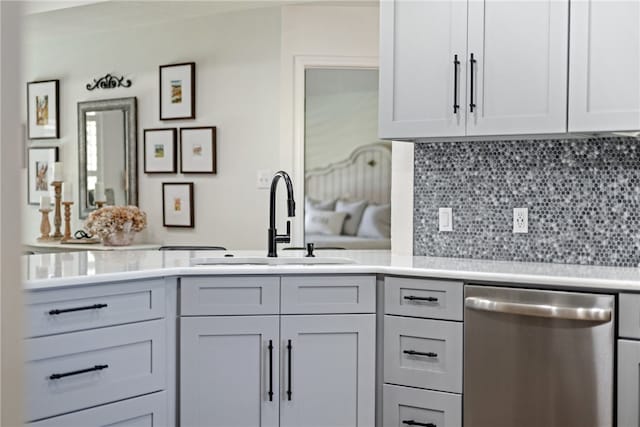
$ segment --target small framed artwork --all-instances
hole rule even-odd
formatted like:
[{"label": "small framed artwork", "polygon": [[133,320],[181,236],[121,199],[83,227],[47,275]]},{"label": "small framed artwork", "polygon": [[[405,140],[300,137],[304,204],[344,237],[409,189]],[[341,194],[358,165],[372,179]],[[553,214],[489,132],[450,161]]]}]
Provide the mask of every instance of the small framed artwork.
[{"label": "small framed artwork", "polygon": [[173,227],[194,228],[194,216],[193,183],[163,183],[163,225],[166,227]]},{"label": "small framed artwork", "polygon": [[196,96],[195,85],[195,62],[185,63],[165,65],[159,67],[159,78],[160,120],[195,119]]},{"label": "small framed artwork", "polygon": [[191,128],[180,128],[181,172],[186,174],[193,173],[197,173],[216,174],[216,127],[193,127]]},{"label": "small framed artwork", "polygon": [[50,183],[53,181],[53,169],[54,163],[58,161],[59,154],[57,147],[32,147],[28,149],[28,204],[33,205],[38,205],[40,201],[40,196],[49,196],[51,191]]},{"label": "small framed artwork", "polygon": [[35,81],[27,83],[27,96],[28,138],[32,140],[45,139],[59,139],[59,80],[49,80],[47,81]]},{"label": "small framed artwork", "polygon": [[177,173],[177,128],[163,129],[144,129],[144,172],[149,174],[156,173]]}]

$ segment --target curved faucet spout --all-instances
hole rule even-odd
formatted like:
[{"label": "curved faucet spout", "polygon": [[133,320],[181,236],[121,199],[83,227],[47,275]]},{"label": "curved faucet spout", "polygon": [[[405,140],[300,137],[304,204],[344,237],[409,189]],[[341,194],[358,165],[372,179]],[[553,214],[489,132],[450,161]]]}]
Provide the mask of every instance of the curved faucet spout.
[{"label": "curved faucet spout", "polygon": [[268,241],[268,257],[277,257],[277,243],[289,243],[291,240],[290,225],[290,221],[287,221],[287,233],[284,235],[278,235],[276,228],[276,200],[277,186],[281,178],[284,179],[287,191],[287,209],[288,217],[295,217],[295,202],[292,182],[289,175],[284,171],[278,171],[273,177],[270,188],[270,207],[269,218]]}]

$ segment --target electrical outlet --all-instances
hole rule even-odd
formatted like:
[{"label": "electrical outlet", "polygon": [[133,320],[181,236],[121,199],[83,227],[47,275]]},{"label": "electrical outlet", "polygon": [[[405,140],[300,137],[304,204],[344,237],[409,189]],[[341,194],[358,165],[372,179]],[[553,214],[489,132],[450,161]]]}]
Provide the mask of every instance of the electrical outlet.
[{"label": "electrical outlet", "polygon": [[452,216],[452,208],[439,208],[439,231],[442,232],[453,231]]},{"label": "electrical outlet", "polygon": [[271,182],[273,173],[269,170],[258,170],[257,175],[257,188],[260,189],[269,189],[270,187]]},{"label": "electrical outlet", "polygon": [[528,208],[513,208],[513,233],[528,233]]}]

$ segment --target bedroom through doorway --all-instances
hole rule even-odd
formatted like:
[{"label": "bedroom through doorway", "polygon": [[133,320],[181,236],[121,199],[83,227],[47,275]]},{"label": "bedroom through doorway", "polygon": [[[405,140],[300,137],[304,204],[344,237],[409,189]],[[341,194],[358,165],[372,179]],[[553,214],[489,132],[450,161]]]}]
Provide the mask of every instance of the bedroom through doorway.
[{"label": "bedroom through doorway", "polygon": [[306,68],[305,73],[304,132],[304,227],[305,243],[313,243],[318,247],[329,247],[349,249],[391,249],[391,142],[378,140],[378,70],[374,68]]}]

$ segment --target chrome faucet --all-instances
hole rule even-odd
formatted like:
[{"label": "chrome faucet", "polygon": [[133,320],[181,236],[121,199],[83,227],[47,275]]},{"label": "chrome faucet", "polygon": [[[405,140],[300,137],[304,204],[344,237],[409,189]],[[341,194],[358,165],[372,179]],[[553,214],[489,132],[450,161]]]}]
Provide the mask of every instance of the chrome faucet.
[{"label": "chrome faucet", "polygon": [[276,195],[277,185],[281,177],[284,179],[287,191],[287,207],[288,217],[295,217],[295,205],[292,182],[288,174],[283,171],[278,171],[273,177],[270,188],[270,204],[268,238],[268,257],[277,257],[277,243],[290,243],[291,239],[291,225],[290,221],[287,221],[287,232],[283,235],[278,235],[276,227]]}]

